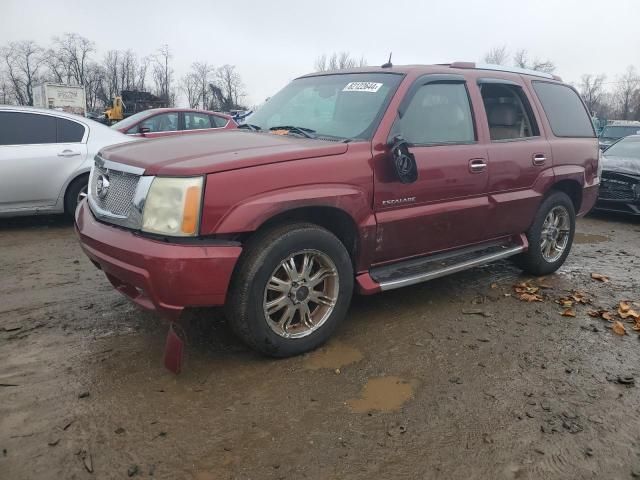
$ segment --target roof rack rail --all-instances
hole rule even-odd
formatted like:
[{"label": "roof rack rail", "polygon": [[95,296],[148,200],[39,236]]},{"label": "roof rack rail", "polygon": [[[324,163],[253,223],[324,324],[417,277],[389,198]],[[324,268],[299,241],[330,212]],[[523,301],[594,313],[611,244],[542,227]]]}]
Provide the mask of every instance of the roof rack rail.
[{"label": "roof rack rail", "polygon": [[499,71],[513,73],[523,74],[562,81],[559,76],[544,72],[529,69],[490,64],[477,64],[473,62],[464,62],[458,61],[450,64],[450,68],[473,69]]}]

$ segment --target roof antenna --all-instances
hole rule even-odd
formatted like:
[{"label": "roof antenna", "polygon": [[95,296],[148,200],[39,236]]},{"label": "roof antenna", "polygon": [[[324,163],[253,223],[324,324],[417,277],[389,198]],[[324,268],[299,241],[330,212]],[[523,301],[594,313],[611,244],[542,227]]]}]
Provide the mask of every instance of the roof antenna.
[{"label": "roof antenna", "polygon": [[387,62],[380,67],[383,68],[389,68],[393,67],[393,65],[391,61],[392,57],[392,52],[390,52],[389,58]]}]

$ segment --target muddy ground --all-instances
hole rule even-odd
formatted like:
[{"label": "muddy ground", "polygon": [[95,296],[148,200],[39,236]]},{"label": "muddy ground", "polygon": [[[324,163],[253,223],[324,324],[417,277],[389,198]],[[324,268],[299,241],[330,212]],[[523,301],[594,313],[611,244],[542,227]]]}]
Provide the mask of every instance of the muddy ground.
[{"label": "muddy ground", "polygon": [[[104,479],[137,477],[171,479],[510,479],[631,478],[640,474],[640,340],[631,323],[625,323],[629,335],[616,336],[609,321],[588,316],[589,309],[614,309],[620,300],[640,301],[640,221],[600,216],[580,219],[574,251],[560,272],[542,280],[544,302],[523,303],[514,296],[513,284],[527,280],[508,261],[373,297],[356,297],[346,320],[328,346],[298,359],[272,360],[253,353],[235,340],[217,311],[190,311],[185,371],[177,377],[163,369],[161,358],[167,327],[161,320],[128,304],[82,254],[70,223],[57,217],[3,221],[0,230],[0,479]],[[575,305],[576,317],[561,317],[562,307],[554,302],[572,289],[587,293],[594,305]],[[593,271],[611,277],[607,284],[590,279]]]}]

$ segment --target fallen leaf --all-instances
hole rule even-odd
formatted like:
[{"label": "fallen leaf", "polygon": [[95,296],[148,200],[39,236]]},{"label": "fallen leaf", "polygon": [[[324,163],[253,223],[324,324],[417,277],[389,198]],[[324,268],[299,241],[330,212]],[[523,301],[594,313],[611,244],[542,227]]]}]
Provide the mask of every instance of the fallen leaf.
[{"label": "fallen leaf", "polygon": [[558,300],[558,303],[564,308],[569,308],[573,306],[573,301],[565,298],[562,298]]},{"label": "fallen leaf", "polygon": [[601,312],[597,310],[589,310],[587,313],[590,317],[597,318],[601,316],[603,312]]},{"label": "fallen leaf", "polygon": [[616,334],[621,335],[626,335],[627,333],[625,326],[619,321],[615,321],[612,329]]},{"label": "fallen leaf", "polygon": [[570,308],[568,308],[564,310],[561,315],[567,317],[576,317],[576,311]]},{"label": "fallen leaf", "polygon": [[498,288],[498,284],[496,283],[492,283],[490,287],[492,289],[494,289]]},{"label": "fallen leaf", "polygon": [[613,317],[611,313],[607,311],[603,311],[602,313],[601,311],[601,317],[606,320],[612,322],[614,321]]},{"label": "fallen leaf", "polygon": [[533,302],[537,301],[538,302],[542,302],[543,300],[542,296],[536,294],[522,293],[518,295],[518,298],[523,301],[529,302]]},{"label": "fallen leaf", "polygon": [[591,276],[592,279],[605,283],[609,281],[609,277],[598,273],[592,273]]},{"label": "fallen leaf", "polygon": [[630,317],[634,319],[634,320],[640,318],[640,314],[631,308],[631,306],[626,302],[619,302],[618,314],[621,318],[626,319]]}]

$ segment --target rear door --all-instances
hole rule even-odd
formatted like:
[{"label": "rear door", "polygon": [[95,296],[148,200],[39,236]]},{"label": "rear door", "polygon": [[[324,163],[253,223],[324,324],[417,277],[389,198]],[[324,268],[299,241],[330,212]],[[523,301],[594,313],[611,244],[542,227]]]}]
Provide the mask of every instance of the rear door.
[{"label": "rear door", "polygon": [[4,126],[0,132],[0,210],[14,210],[53,207],[57,201],[62,187],[70,176],[86,158],[87,152],[86,142],[88,134],[86,127],[81,123],[51,115],[27,112],[0,112],[0,124]]},{"label": "rear door", "polygon": [[490,140],[488,145],[489,167],[488,193],[490,201],[490,208],[487,226],[488,234],[492,237],[523,233],[528,228],[540,203],[547,184],[553,180],[553,168],[552,153],[549,142],[541,132],[539,117],[532,105],[522,84],[515,81],[489,77],[479,79],[478,83],[486,115],[481,120],[488,123]]},{"label": "rear door", "polygon": [[384,262],[463,246],[479,242],[486,238],[485,228],[488,211],[487,187],[488,175],[486,146],[479,142],[474,120],[474,110],[464,76],[432,74],[419,78],[408,91],[400,106],[390,137],[400,135],[410,143],[410,151],[415,157],[418,169],[418,180],[410,184],[401,184],[391,172],[388,161],[376,164],[375,206],[378,223],[378,237],[376,262]]}]

